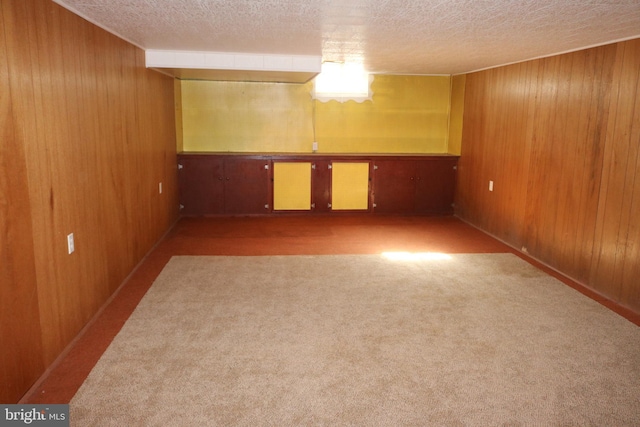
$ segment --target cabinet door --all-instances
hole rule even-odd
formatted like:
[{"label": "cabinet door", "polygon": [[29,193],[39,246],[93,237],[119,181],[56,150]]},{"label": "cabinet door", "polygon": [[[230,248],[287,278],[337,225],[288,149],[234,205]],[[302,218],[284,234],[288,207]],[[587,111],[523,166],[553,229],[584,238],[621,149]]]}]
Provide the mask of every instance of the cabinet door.
[{"label": "cabinet door", "polygon": [[374,202],[374,212],[381,213],[413,213],[415,204],[416,182],[415,177],[415,161],[411,160],[381,160],[374,163],[374,180],[373,184]]},{"label": "cabinet door", "polygon": [[333,211],[369,211],[370,188],[369,184],[370,168],[369,162],[332,162],[331,193],[332,198],[331,207]]},{"label": "cabinet door", "polygon": [[270,161],[259,159],[224,158],[224,193],[225,213],[232,214],[261,214],[271,212],[270,205]]},{"label": "cabinet door", "polygon": [[273,162],[273,211],[311,211],[311,198],[312,164],[309,162]]},{"label": "cabinet door", "polygon": [[183,206],[182,214],[189,215],[197,215],[222,213],[224,204],[223,195],[222,164],[222,160],[209,156],[181,156],[179,162],[182,166],[179,172],[180,204]]},{"label": "cabinet door", "polygon": [[416,213],[443,214],[453,214],[453,207],[456,177],[456,159],[445,157],[418,161],[417,166],[416,180],[417,184],[416,193]]}]

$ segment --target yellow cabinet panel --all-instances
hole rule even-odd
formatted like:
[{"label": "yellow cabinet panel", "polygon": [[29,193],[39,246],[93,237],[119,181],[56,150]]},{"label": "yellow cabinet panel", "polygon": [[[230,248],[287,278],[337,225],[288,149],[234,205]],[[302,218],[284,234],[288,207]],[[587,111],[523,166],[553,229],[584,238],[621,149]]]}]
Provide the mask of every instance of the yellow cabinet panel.
[{"label": "yellow cabinet panel", "polygon": [[307,162],[274,162],[274,168],[273,172],[274,176],[274,210],[311,210],[311,163]]},{"label": "yellow cabinet panel", "polygon": [[369,163],[362,162],[354,163],[340,163],[332,163],[332,210],[368,210],[369,188]]}]

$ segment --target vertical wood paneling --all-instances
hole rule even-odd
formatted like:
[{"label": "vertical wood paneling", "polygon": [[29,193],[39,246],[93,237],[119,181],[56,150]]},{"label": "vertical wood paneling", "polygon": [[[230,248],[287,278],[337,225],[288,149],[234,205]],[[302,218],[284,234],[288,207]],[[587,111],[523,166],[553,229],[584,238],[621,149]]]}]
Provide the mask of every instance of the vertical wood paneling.
[{"label": "vertical wood paneling", "polygon": [[[638,175],[640,170],[640,154],[636,159],[635,170],[636,178],[636,182],[633,188],[627,195],[631,198],[630,215],[631,218],[627,236],[625,257],[622,269],[622,286],[619,301],[628,301],[628,305],[632,307],[640,307],[640,293],[638,290],[638,278],[640,278],[640,186],[637,182],[640,178]],[[638,133],[637,124],[640,123],[640,118],[635,119],[636,128],[633,133],[638,141]],[[636,103],[636,116],[640,110],[640,106]],[[640,100],[640,94],[637,94],[636,101]]]},{"label": "vertical wood paneling", "polygon": [[[144,52],[48,1],[29,0],[21,1],[1,0],[4,43],[6,47],[5,75],[2,82],[10,92],[13,129],[9,155],[16,155],[26,184],[19,190],[29,203],[19,214],[13,208],[8,214],[7,224],[17,224],[18,217],[25,219],[32,229],[32,267],[15,273],[27,277],[30,270],[37,285],[39,312],[32,316],[39,325],[38,347],[32,347],[40,362],[39,372],[51,363],[109,297],[177,217],[177,184],[173,79],[144,68]],[[67,255],[66,236],[74,232],[77,252]],[[159,194],[158,185],[162,181],[164,194]],[[20,255],[29,248],[17,248]],[[3,346],[3,356],[11,351]]]},{"label": "vertical wood paneling", "polygon": [[4,12],[0,3],[0,334],[3,351],[0,351],[0,402],[15,402],[37,378],[43,369],[40,323],[39,318],[31,214],[25,155],[21,136],[15,129],[8,69],[4,25]]},{"label": "vertical wood paneling", "polygon": [[[459,216],[518,248],[524,247],[530,254],[619,303],[640,311],[638,228],[640,203],[636,196],[640,182],[637,178],[640,112],[639,99],[640,41],[635,40],[475,73],[467,75],[463,137],[456,206]],[[487,191],[489,179],[494,180],[494,192]]]},{"label": "vertical wood paneling", "polygon": [[604,164],[602,178],[601,196],[597,214],[597,227],[594,253],[592,263],[591,281],[598,290],[605,290],[617,300],[640,305],[640,276],[633,277],[629,272],[637,269],[640,258],[638,252],[637,225],[640,220],[640,206],[636,197],[640,186],[638,163],[640,144],[640,39],[620,45],[616,55],[614,79],[611,93],[610,116],[606,134],[607,143],[604,153]]},{"label": "vertical wood paneling", "polygon": [[[529,100],[522,96],[532,85],[532,73],[521,64],[513,66],[514,73],[504,69],[490,70],[483,74],[476,73],[467,76],[466,108],[470,108],[470,113],[465,113],[464,123],[462,156],[459,162],[460,177],[464,180],[458,187],[457,209],[459,213],[464,212],[468,220],[485,229],[492,230],[500,230],[502,238],[509,241],[522,241],[522,236],[527,185],[526,181],[531,141],[529,136],[531,132],[527,124],[532,108]],[[494,191],[489,193],[489,181],[494,181]],[[483,214],[487,211],[493,211],[496,215],[488,216]],[[480,110],[485,114],[474,114]],[[474,134],[474,138],[464,137]],[[483,143],[485,139],[492,144]],[[498,98],[501,102],[494,102]]]},{"label": "vertical wood paneling", "polygon": [[606,143],[604,131],[609,116],[608,105],[616,45],[612,45],[541,60],[543,66],[540,76],[540,88],[536,93],[539,99],[534,118],[535,159],[531,165],[529,198],[527,202],[527,223],[533,232],[526,232],[524,244],[530,253],[560,269],[572,277],[584,283],[588,282],[598,200],[603,150]]}]

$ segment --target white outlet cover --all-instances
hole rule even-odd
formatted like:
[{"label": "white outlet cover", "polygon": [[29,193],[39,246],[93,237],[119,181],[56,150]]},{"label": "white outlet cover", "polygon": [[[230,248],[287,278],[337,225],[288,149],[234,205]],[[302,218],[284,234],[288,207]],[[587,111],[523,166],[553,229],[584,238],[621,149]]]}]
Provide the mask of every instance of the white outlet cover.
[{"label": "white outlet cover", "polygon": [[73,233],[71,233],[67,235],[68,253],[68,254],[72,254],[74,252],[75,248],[74,241],[74,237]]}]

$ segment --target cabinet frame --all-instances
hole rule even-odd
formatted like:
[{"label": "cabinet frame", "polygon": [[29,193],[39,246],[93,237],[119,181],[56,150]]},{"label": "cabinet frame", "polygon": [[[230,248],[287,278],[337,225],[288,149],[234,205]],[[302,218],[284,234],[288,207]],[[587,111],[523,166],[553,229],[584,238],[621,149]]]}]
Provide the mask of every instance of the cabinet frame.
[{"label": "cabinet frame", "polygon": [[270,213],[273,199],[271,182],[272,176],[272,160],[263,156],[222,156],[207,154],[192,154],[186,155],[180,154],[178,158],[178,168],[181,215],[246,215]]},{"label": "cabinet frame", "polygon": [[[296,153],[264,154],[224,153],[179,153],[177,162],[184,167],[178,172],[181,205],[186,198],[196,205],[184,206],[181,215],[275,215],[300,215],[321,214],[338,215],[358,213],[364,214],[415,215],[453,215],[458,156],[443,154],[313,154]],[[273,162],[308,162],[315,166],[312,170],[311,179],[312,210],[299,211],[273,210]],[[332,186],[331,165],[335,162],[369,162],[369,209],[353,211],[343,210],[333,211],[330,206],[332,198],[331,190]],[[229,187],[236,178],[226,173],[225,166],[257,160],[268,167],[263,173],[254,176],[255,181],[248,183],[241,192],[231,195],[230,188],[242,189],[243,186]],[[389,171],[380,172],[380,165],[393,166],[400,183],[408,179],[408,184],[399,187],[380,181]],[[259,199],[239,208],[228,204],[234,198],[255,197]],[[185,173],[184,166],[189,165],[192,169],[196,163],[201,177],[189,177],[189,173]],[[383,197],[394,197],[402,201],[389,206]],[[208,166],[213,169],[210,176],[206,171]]]}]

